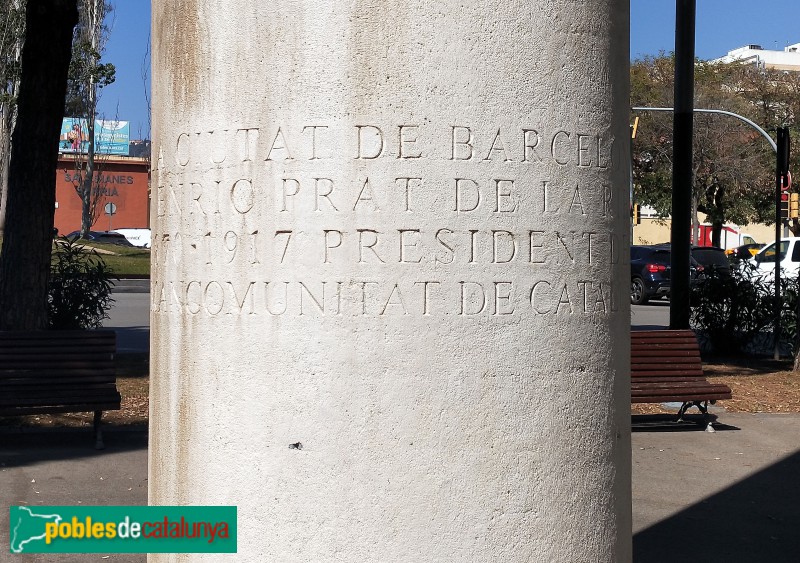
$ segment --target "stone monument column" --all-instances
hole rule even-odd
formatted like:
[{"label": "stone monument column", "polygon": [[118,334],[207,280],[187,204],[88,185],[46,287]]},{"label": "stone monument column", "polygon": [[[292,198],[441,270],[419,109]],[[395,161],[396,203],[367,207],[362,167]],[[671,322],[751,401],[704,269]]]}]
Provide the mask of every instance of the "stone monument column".
[{"label": "stone monument column", "polygon": [[[157,0],[153,2],[153,204],[150,502],[154,504],[238,505],[239,555],[226,560],[276,562],[605,562],[630,560],[629,324],[628,269],[628,1],[606,0],[351,1]],[[193,555],[180,561],[217,561],[214,556]]]}]

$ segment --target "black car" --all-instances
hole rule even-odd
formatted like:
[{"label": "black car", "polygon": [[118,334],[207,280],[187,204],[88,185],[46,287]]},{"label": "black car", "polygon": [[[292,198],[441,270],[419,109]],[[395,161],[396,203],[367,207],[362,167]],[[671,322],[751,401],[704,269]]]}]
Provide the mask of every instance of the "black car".
[{"label": "black car", "polygon": [[750,260],[759,250],[766,245],[762,243],[750,243],[738,247],[726,250],[725,253],[732,262],[737,263],[743,260]]},{"label": "black car", "polygon": [[638,305],[644,304],[652,298],[658,298],[669,295],[670,289],[671,254],[669,246],[631,246],[630,253],[631,283],[631,303]]},{"label": "black car", "polygon": [[127,240],[122,234],[113,232],[103,231],[89,231],[85,237],[81,237],[81,231],[74,231],[66,235],[66,238],[73,240],[81,238],[90,241],[99,243],[133,247],[134,245]]},{"label": "black car", "polygon": [[[630,261],[631,273],[631,303],[638,305],[645,304],[651,299],[657,299],[663,297],[669,297],[670,291],[671,263],[671,248],[670,243],[648,246],[631,246],[631,257]],[[690,277],[693,284],[704,268],[692,255],[690,259]]]},{"label": "black car", "polygon": [[717,272],[723,274],[730,274],[730,262],[723,249],[716,247],[709,247],[693,246],[691,249],[691,256],[702,268],[703,275],[711,271]]}]

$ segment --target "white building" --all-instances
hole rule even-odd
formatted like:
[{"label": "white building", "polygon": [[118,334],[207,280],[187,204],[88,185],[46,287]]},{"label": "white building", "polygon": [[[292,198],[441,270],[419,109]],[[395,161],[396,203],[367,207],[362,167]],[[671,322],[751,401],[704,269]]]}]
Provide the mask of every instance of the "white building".
[{"label": "white building", "polygon": [[759,45],[748,45],[729,51],[727,55],[710,61],[714,63],[729,63],[737,61],[753,64],[759,67],[782,70],[800,71],[800,42],[786,47],[781,51],[764,49]]}]

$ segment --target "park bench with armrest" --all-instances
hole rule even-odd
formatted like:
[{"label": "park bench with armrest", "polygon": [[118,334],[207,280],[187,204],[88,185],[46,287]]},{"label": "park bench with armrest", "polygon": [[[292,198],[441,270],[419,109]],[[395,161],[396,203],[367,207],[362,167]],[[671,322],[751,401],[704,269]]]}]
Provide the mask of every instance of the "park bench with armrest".
[{"label": "park bench with armrest", "polygon": [[11,416],[73,412],[94,412],[95,445],[100,450],[103,446],[100,424],[103,410],[120,410],[121,397],[116,387],[114,359],[116,348],[116,335],[114,331],[92,330],[47,330],[43,331],[0,331],[0,416]]},{"label": "park bench with armrest", "polygon": [[718,400],[731,399],[731,389],[723,384],[714,384],[707,381],[703,373],[698,342],[694,332],[690,330],[631,331],[631,403],[653,403],[676,402],[683,403],[677,415],[680,422],[687,409],[693,406],[697,407],[704,416],[704,422],[708,416],[707,405]]}]

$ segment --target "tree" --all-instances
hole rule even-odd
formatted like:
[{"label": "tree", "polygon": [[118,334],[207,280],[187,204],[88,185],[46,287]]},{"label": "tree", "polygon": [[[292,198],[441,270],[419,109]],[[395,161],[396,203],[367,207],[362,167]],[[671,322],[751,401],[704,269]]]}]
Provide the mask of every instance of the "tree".
[{"label": "tree", "polygon": [[16,116],[16,99],[19,80],[19,64],[24,28],[24,0],[0,0],[0,235],[4,229],[7,194],[9,159],[10,161],[11,136]]},{"label": "tree", "polygon": [[[774,181],[774,156],[770,147],[758,133],[739,121],[726,116],[695,114],[695,123],[693,173],[694,177],[693,196],[694,222],[697,223],[697,210],[705,213],[712,226],[712,243],[719,246],[722,227],[726,221],[742,223],[774,221],[773,191]],[[633,154],[635,190],[637,201],[653,206],[663,217],[671,213],[672,114],[645,112],[641,117]],[[698,62],[695,68],[695,107],[732,111],[758,121],[756,108],[736,87],[745,68],[738,64],[727,65]],[[631,85],[632,105],[671,107],[674,75],[674,59],[663,54],[658,57],[650,57],[633,62],[631,69]]]},{"label": "tree", "polygon": [[0,330],[33,330],[47,328],[47,283],[51,255],[55,197],[55,175],[57,167],[59,133],[63,114],[67,77],[71,55],[72,33],[78,19],[77,0],[28,0],[25,15],[25,38],[21,53],[21,70],[17,104],[17,119],[13,134],[9,173],[6,229],[0,259]]},{"label": "tree", "polygon": [[[738,94],[755,108],[759,122],[768,132],[784,126],[789,127],[793,145],[790,157],[790,170],[794,172],[795,179],[793,191],[797,191],[796,185],[800,177],[800,111],[800,72],[788,72],[784,70],[744,67],[736,84]],[[788,227],[795,236],[800,236],[800,221],[794,219],[789,222]],[[774,187],[774,175],[772,181]]]},{"label": "tree", "polygon": [[96,148],[95,121],[97,117],[97,104],[100,90],[115,80],[115,68],[113,64],[100,62],[109,31],[105,23],[107,17],[112,11],[111,5],[102,0],[81,0],[79,4],[79,24],[75,31],[72,60],[70,67],[67,99],[65,105],[65,115],[84,119],[88,144],[85,156],[82,149],[75,153],[75,167],[72,176],[76,191],[82,202],[81,234],[85,235],[91,228],[97,217],[104,191],[96,178],[102,178],[102,174],[97,174],[99,161]]}]

